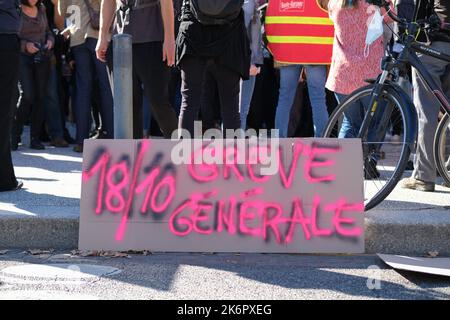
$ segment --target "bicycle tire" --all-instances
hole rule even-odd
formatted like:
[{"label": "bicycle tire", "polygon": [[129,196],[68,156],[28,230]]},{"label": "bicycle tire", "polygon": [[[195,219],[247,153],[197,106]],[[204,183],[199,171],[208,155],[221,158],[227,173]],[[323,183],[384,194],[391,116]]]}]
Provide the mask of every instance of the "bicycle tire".
[{"label": "bicycle tire", "polygon": [[450,168],[447,167],[448,165],[447,161],[449,161],[450,152],[448,150],[450,147],[450,139],[447,143],[447,134],[450,135],[447,131],[448,129],[450,132],[450,116],[446,113],[441,120],[438,126],[435,137],[434,144],[434,151],[435,161],[436,167],[440,175],[444,180],[447,185],[450,185]]},{"label": "bicycle tire", "polygon": [[[382,96],[386,99],[395,103],[395,105],[399,110],[403,119],[404,127],[403,147],[402,148],[400,158],[395,167],[394,172],[389,180],[374,196],[369,199],[365,199],[365,212],[375,207],[385,199],[387,198],[392,191],[397,185],[405,170],[412,150],[413,150],[415,143],[415,137],[417,130],[417,121],[411,113],[410,106],[407,106],[405,99],[397,91],[393,89],[391,85],[385,85],[382,91]],[[354,92],[342,102],[332,114],[324,131],[324,137],[330,138],[338,123],[336,123],[343,115],[345,110],[352,105],[354,101],[365,96],[369,96],[373,92],[375,85],[370,85],[359,89]],[[411,128],[408,126],[416,126]],[[366,136],[366,132],[363,136]],[[363,138],[362,143],[364,144]]]}]

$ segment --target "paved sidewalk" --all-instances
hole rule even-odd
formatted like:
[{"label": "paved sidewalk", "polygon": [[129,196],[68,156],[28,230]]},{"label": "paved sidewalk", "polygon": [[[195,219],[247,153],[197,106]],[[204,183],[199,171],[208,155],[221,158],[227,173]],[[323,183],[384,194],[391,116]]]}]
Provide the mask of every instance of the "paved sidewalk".
[{"label": "paved sidewalk", "polygon": [[[43,151],[35,151],[23,146],[13,154],[17,177],[24,181],[25,189],[17,192],[0,194],[0,248],[76,248],[78,241],[78,224],[81,187],[81,169],[82,159],[81,155],[74,153],[71,148],[63,149],[48,148]],[[396,189],[387,200],[375,209],[366,214],[366,253],[382,253],[422,255],[429,251],[437,251],[442,255],[450,256],[450,188],[438,187],[436,193],[426,193]]]},{"label": "paved sidewalk", "polygon": [[[85,258],[71,255],[66,252],[57,252],[46,257],[31,256],[19,251],[13,251],[0,257],[0,299],[34,300],[39,299],[135,299],[151,300],[166,299],[203,299],[219,301],[226,299],[239,300],[278,300],[393,299],[398,300],[435,299],[450,300],[450,278],[393,270],[383,263],[381,259],[373,255],[331,256],[314,255],[232,254],[153,254],[148,256],[132,255],[130,259],[122,258],[116,259],[97,257]],[[167,318],[178,318],[170,315],[171,310],[166,309]],[[181,307],[186,302],[180,302]]]}]

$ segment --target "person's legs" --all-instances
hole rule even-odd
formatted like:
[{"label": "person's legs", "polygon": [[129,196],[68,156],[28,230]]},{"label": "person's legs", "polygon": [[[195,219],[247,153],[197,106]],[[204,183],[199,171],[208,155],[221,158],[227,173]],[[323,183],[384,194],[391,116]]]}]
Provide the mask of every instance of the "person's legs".
[{"label": "person's legs", "polygon": [[[357,101],[344,112],[344,116],[341,128],[339,134],[339,138],[355,138],[358,134],[362,123],[363,117],[363,107],[361,101]],[[337,99],[340,105],[348,96],[343,94],[335,93]]]},{"label": "person's legs", "polygon": [[133,139],[139,139],[143,138],[144,124],[144,114],[143,110],[144,106],[143,99],[144,101],[144,96],[142,83],[137,75],[135,71],[133,71],[133,107],[132,105],[133,111]]},{"label": "person's legs", "polygon": [[[434,138],[437,127],[440,105],[433,95],[428,93],[416,70],[413,69],[414,102],[418,112],[419,120],[418,137],[413,177],[416,179],[426,182],[434,183],[436,179],[436,171],[434,155]],[[448,77],[449,67],[449,63],[423,55],[420,58],[435,82],[441,87],[443,78]],[[444,52],[450,52],[450,43],[437,42],[432,44],[432,48]]]},{"label": "person's legs", "polygon": [[18,185],[15,175],[11,156],[10,135],[11,127],[14,111],[16,107],[14,99],[17,91],[17,85],[19,74],[19,41],[16,35],[0,35],[0,164],[0,191],[9,191],[15,189]]},{"label": "person's legs", "polygon": [[66,122],[68,119],[73,117],[70,106],[71,77],[63,76],[61,68],[57,67],[57,87],[59,99],[59,111],[60,117],[59,121],[63,130],[63,137],[65,141],[69,144],[75,144],[75,139],[72,138],[67,128],[67,124]]},{"label": "person's legs", "polygon": [[325,86],[327,75],[327,70],[325,65],[305,65],[307,76],[307,83],[310,101],[311,103],[314,127],[315,131],[315,137],[321,137],[324,131],[326,125],[328,121],[328,114],[326,100],[326,95]]},{"label": "person's legs", "polygon": [[254,91],[256,82],[256,76],[251,76],[249,80],[243,81],[241,81],[240,90],[240,114],[241,128],[244,130],[248,129],[247,128],[247,117],[249,113],[250,105],[251,104]]},{"label": "person's legs", "polygon": [[93,77],[94,67],[91,62],[90,50],[83,44],[78,46],[73,47],[72,50],[75,60],[76,66],[75,71],[76,91],[75,89],[74,112],[76,115],[76,141],[77,145],[83,145],[84,140],[88,138],[91,126],[91,109],[92,97]]},{"label": "person's legs", "polygon": [[289,66],[284,66],[280,68],[280,82],[279,97],[275,120],[275,128],[279,130],[279,138],[286,138],[288,133],[288,128],[290,112],[295,98],[296,91],[302,68],[302,66],[298,65],[291,65]]},{"label": "person's legs", "polygon": [[92,94],[91,116],[93,121],[93,125],[91,127],[90,133],[90,137],[94,138],[96,137],[97,139],[103,135],[102,121],[101,112],[101,106],[100,89],[99,82],[95,74],[94,78]]},{"label": "person's legs", "polygon": [[186,129],[194,138],[194,123],[198,118],[201,102],[201,98],[203,82],[206,66],[206,62],[200,58],[189,56],[185,56],[181,62],[182,82],[182,104],[180,112],[179,125],[179,129]]},{"label": "person's legs", "polygon": [[176,112],[177,116],[178,116],[180,112],[181,102],[181,74],[180,70],[175,67],[171,69],[171,78],[169,86],[169,92],[170,100],[172,104],[172,106]]},{"label": "person's legs", "polygon": [[229,129],[236,130],[241,128],[239,109],[240,77],[238,73],[220,65],[216,64],[212,68],[212,72],[217,82],[217,86],[221,108],[221,112],[223,124],[224,133]]},{"label": "person's legs", "polygon": [[112,92],[107,72],[106,64],[97,59],[95,49],[97,40],[89,37],[86,41],[86,46],[88,47],[93,64],[95,66],[95,70],[96,78],[98,82],[99,93],[100,99],[100,110],[102,126],[102,130],[106,132],[106,139],[114,139],[114,124],[113,105],[113,101]]},{"label": "person's legs", "polygon": [[48,127],[50,137],[54,143],[59,139],[63,139],[64,135],[63,128],[61,120],[61,116],[60,101],[58,91],[58,77],[57,72],[56,65],[53,60],[50,65],[50,70],[46,95],[45,106],[45,117]]},{"label": "person's legs", "polygon": [[219,126],[223,120],[218,118],[217,114],[221,112],[216,112],[221,109],[220,101],[218,93],[218,85],[213,73],[209,71],[210,67],[206,68],[202,84],[201,103],[200,111],[201,115],[202,124],[202,128],[204,132],[207,130],[216,128],[218,120],[220,120]]},{"label": "person's legs", "polygon": [[177,119],[175,111],[172,107],[169,100],[170,69],[163,60],[162,53],[162,42],[151,42],[148,43],[133,45],[133,61],[135,70],[143,84],[145,93],[149,99],[152,110],[152,116],[157,122],[166,139],[170,138],[172,134],[177,128]]},{"label": "person's legs", "polygon": [[[357,137],[363,120],[365,107],[370,103],[370,96],[361,100],[358,100],[345,111],[341,127],[338,138],[353,138]],[[377,168],[378,156],[370,151],[374,151],[373,149],[369,149],[367,153],[364,154],[364,178],[368,180],[377,179],[381,176]],[[340,105],[348,96],[343,94],[335,93],[336,99]],[[376,132],[375,128],[377,127],[376,122],[370,126],[368,140],[370,140],[372,135]],[[375,144],[375,146],[379,146],[379,144]]]},{"label": "person's legs", "polygon": [[274,62],[272,58],[264,58],[264,67],[262,71],[263,77],[263,90],[262,117],[263,128],[270,130],[275,128],[275,121],[277,106],[279,98],[280,79],[279,72],[274,66]]},{"label": "person's legs", "polygon": [[33,148],[35,147],[39,149],[43,147],[39,140],[40,132],[44,122],[45,109],[45,101],[47,90],[48,79],[50,68],[50,61],[46,61],[34,65],[34,77],[35,99],[33,102],[31,117],[31,136],[32,140],[31,143]]},{"label": "person's legs", "polygon": [[17,148],[17,144],[23,131],[23,125],[27,120],[31,113],[31,107],[35,98],[34,75],[34,64],[32,58],[21,54],[20,57],[19,80],[20,97],[19,97],[17,105],[17,109],[15,109],[15,113],[11,135],[12,135],[13,144],[12,146],[14,150]]}]

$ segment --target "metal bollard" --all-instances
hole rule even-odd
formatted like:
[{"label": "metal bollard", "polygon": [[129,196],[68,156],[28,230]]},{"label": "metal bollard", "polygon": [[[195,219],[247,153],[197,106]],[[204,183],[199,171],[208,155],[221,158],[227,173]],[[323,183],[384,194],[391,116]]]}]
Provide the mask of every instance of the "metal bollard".
[{"label": "metal bollard", "polygon": [[114,93],[114,139],[133,139],[133,106],[132,53],[132,36],[127,34],[118,34],[113,37],[113,53]]}]

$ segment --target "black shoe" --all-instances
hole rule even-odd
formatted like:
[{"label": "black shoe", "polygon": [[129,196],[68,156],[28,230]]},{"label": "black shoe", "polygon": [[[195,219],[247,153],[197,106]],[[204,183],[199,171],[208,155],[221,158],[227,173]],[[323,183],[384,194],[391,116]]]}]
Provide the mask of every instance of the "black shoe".
[{"label": "black shoe", "polygon": [[30,148],[36,150],[44,150],[45,148],[45,147],[39,139],[33,138],[35,139],[32,139],[30,144]]},{"label": "black shoe", "polygon": [[17,181],[17,183],[16,187],[12,190],[10,191],[17,191],[23,188],[24,184],[22,181]]},{"label": "black shoe", "polygon": [[55,147],[58,148],[66,148],[70,145],[62,138],[56,138],[51,141],[50,145]]},{"label": "black shoe", "polygon": [[372,180],[380,178],[381,175],[380,174],[377,168],[377,161],[371,158],[367,159],[366,158],[364,165],[364,176],[365,180]]},{"label": "black shoe", "polygon": [[23,188],[24,185],[22,181],[17,181],[15,186],[11,188],[12,187],[8,187],[6,188],[0,187],[0,192],[6,192],[17,191]]}]

